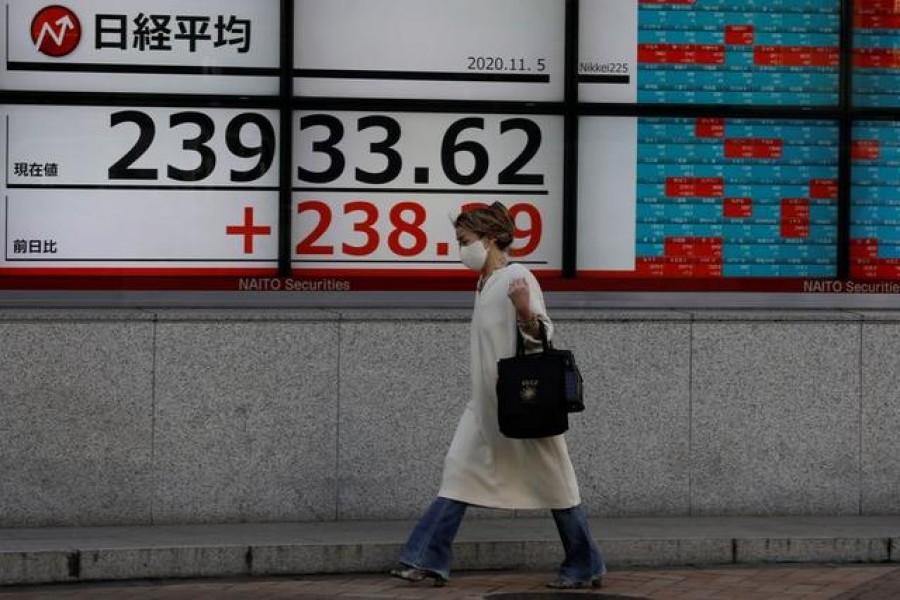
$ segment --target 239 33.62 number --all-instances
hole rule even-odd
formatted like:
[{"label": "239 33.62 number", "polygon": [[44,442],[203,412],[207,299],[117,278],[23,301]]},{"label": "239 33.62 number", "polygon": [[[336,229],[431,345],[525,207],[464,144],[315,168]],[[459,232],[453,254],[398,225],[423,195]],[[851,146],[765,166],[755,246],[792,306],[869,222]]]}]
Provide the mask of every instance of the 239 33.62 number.
[{"label": "239 33.62 number", "polygon": [[[271,122],[264,116],[258,113],[247,112],[236,115],[226,126],[225,140],[228,150],[234,155],[241,158],[258,158],[257,164],[247,170],[230,169],[230,180],[234,182],[249,182],[257,180],[267,173],[271,166],[275,155],[275,133]],[[200,165],[193,169],[183,169],[167,164],[166,175],[171,180],[186,182],[202,181],[212,175],[217,163],[216,151],[209,145],[217,131],[214,120],[205,113],[194,111],[185,111],[172,114],[169,118],[169,128],[173,129],[186,125],[194,125],[198,131],[196,137],[183,139],[182,146],[184,150],[195,153],[200,157]],[[134,110],[126,110],[112,113],[110,117],[110,126],[116,127],[126,123],[138,125],[138,138],[132,148],[108,169],[108,179],[113,180],[157,180],[159,176],[158,168],[137,167],[133,165],[152,147],[156,134],[156,125],[153,118],[145,112]],[[257,129],[260,142],[256,145],[247,145],[242,140],[242,133],[248,126]]]},{"label": "239 33.62 number", "polygon": [[[471,139],[459,139],[466,130],[485,130],[485,119],[481,117],[466,117],[453,122],[442,135],[440,153],[441,167],[447,179],[455,185],[472,185],[484,180],[490,165],[489,149],[483,144]],[[321,170],[313,170],[300,165],[296,172],[300,181],[325,185],[342,177],[347,165],[346,155],[339,146],[345,137],[345,125],[339,118],[328,114],[313,114],[301,118],[300,132],[321,126],[327,130],[327,137],[311,141],[312,152],[328,156],[328,166]],[[403,157],[395,147],[402,138],[401,124],[395,119],[385,115],[369,115],[357,119],[357,130],[361,132],[371,128],[381,129],[384,133],[383,139],[369,144],[370,153],[383,156],[385,165],[381,171],[373,172],[356,167],[353,176],[357,182],[369,184],[387,184],[397,179],[402,173]],[[501,121],[499,127],[501,136],[513,130],[525,133],[525,145],[516,157],[498,173],[499,185],[543,185],[544,174],[522,172],[540,150],[542,135],[540,126],[532,120],[523,118],[511,118]],[[471,169],[460,168],[459,156],[470,156]]]}]

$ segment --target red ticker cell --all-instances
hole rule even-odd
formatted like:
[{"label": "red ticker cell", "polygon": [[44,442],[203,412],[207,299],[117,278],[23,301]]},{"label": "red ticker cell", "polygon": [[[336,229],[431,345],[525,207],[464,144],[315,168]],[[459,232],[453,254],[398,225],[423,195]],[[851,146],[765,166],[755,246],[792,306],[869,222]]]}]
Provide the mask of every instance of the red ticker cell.
[{"label": "red ticker cell", "polygon": [[696,259],[700,262],[712,262],[721,261],[723,254],[723,242],[721,238],[696,237],[671,237],[665,239],[664,246],[665,258]]},{"label": "red ticker cell", "polygon": [[900,12],[900,6],[899,8],[895,0],[854,0],[854,13],[859,14],[882,13]]},{"label": "red ticker cell", "polygon": [[878,258],[878,240],[874,238],[858,238],[850,240],[850,270],[851,278],[858,279],[871,279],[894,280],[900,279],[900,259],[894,258]]},{"label": "red ticker cell", "polygon": [[707,262],[688,262],[665,258],[637,258],[635,272],[638,276],[657,277],[722,277],[722,265],[721,261]]},{"label": "red ticker cell", "polygon": [[754,45],[754,27],[751,25],[727,25],[725,29],[725,43],[728,45]]},{"label": "red ticker cell", "polygon": [[857,239],[852,239],[850,243],[850,259],[877,259],[878,255],[878,240],[874,238],[859,238]]},{"label": "red ticker cell", "polygon": [[783,151],[783,143],[781,139],[752,138],[731,138],[725,140],[725,157],[737,159],[744,158],[775,159],[781,159]]},{"label": "red ticker cell", "polygon": [[859,259],[852,259],[850,267],[851,277],[858,279],[889,279],[891,280],[900,279],[900,259],[879,259],[875,260]]},{"label": "red ticker cell", "polygon": [[858,48],[853,51],[853,66],[857,68],[883,68],[887,69],[900,68],[900,49],[890,48]]},{"label": "red ticker cell", "polygon": [[838,196],[838,184],[837,180],[831,179],[812,179],[809,183],[809,197],[815,199],[836,199]]},{"label": "red ticker cell", "polygon": [[891,30],[896,29],[900,29],[900,14],[872,14],[856,13],[854,20],[854,24],[856,28],[867,29],[886,29]]},{"label": "red ticker cell", "polygon": [[725,65],[725,46],[716,44],[654,44],[640,44],[638,48],[638,62],[646,64],[690,64]]},{"label": "red ticker cell", "polygon": [[781,223],[781,237],[788,238],[808,238],[810,235],[810,225],[808,219],[783,219]]},{"label": "red ticker cell", "polygon": [[839,65],[839,50],[835,47],[779,46],[754,46],[754,64],[760,66],[812,66],[831,67]]},{"label": "red ticker cell", "polygon": [[666,179],[666,195],[672,197],[722,197],[724,193],[724,178],[696,177],[670,177]]},{"label": "red ticker cell", "polygon": [[723,138],[725,134],[725,119],[721,118],[700,118],[696,120],[695,129],[695,136],[699,138]]},{"label": "red ticker cell", "polygon": [[880,153],[880,146],[878,140],[854,140],[852,143],[852,160],[878,160]]},{"label": "red ticker cell", "polygon": [[752,217],[752,198],[725,198],[723,204],[723,217],[730,218],[748,218]]}]

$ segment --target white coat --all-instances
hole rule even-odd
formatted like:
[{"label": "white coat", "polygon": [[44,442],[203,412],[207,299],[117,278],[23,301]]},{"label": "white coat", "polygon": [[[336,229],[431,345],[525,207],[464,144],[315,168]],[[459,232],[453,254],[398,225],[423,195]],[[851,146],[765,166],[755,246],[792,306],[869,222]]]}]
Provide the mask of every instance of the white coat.
[{"label": "white coat", "polygon": [[[541,289],[533,274],[521,264],[513,263],[492,272],[476,297],[471,327],[471,362],[472,396],[463,413],[446,457],[441,487],[438,495],[478,506],[509,509],[568,508],[581,504],[578,485],[563,435],[534,439],[510,439],[500,433],[497,420],[497,360],[515,355],[516,335],[516,311],[507,294],[510,281],[524,277],[529,285],[531,309],[545,324],[549,338],[554,328],[547,317]],[[540,344],[537,340],[526,336],[526,350]]]}]

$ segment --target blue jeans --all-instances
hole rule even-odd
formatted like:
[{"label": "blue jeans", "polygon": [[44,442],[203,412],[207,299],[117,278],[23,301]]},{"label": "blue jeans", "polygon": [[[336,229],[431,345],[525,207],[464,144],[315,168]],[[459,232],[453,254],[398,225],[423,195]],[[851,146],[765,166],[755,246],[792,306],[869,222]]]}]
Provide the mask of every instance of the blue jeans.
[{"label": "blue jeans", "polygon": [[[401,552],[399,562],[406,566],[430,571],[438,574],[445,579],[449,579],[452,552],[451,547],[468,505],[455,500],[438,497],[428,508],[415,527]],[[606,569],[600,550],[592,538],[586,512],[582,506],[551,511],[563,545],[565,558],[560,568],[560,576],[575,581],[589,581],[592,577],[605,575]]]}]

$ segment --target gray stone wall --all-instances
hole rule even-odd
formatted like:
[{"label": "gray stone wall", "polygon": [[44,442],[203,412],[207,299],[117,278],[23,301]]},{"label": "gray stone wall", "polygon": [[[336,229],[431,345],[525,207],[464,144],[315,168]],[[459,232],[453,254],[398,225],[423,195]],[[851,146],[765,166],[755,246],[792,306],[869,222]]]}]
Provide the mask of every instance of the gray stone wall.
[{"label": "gray stone wall", "polygon": [[[438,489],[443,457],[469,393],[468,310],[392,310],[101,310],[7,309],[0,314],[0,527],[402,519],[416,517]],[[897,382],[900,375],[900,312],[798,311],[691,311],[566,309],[553,311],[558,345],[574,349],[587,383],[588,409],[572,418],[568,441],[586,505],[595,516],[814,515],[900,514],[900,450],[895,433],[900,427]],[[478,510],[475,517],[509,516],[499,511]]]}]

